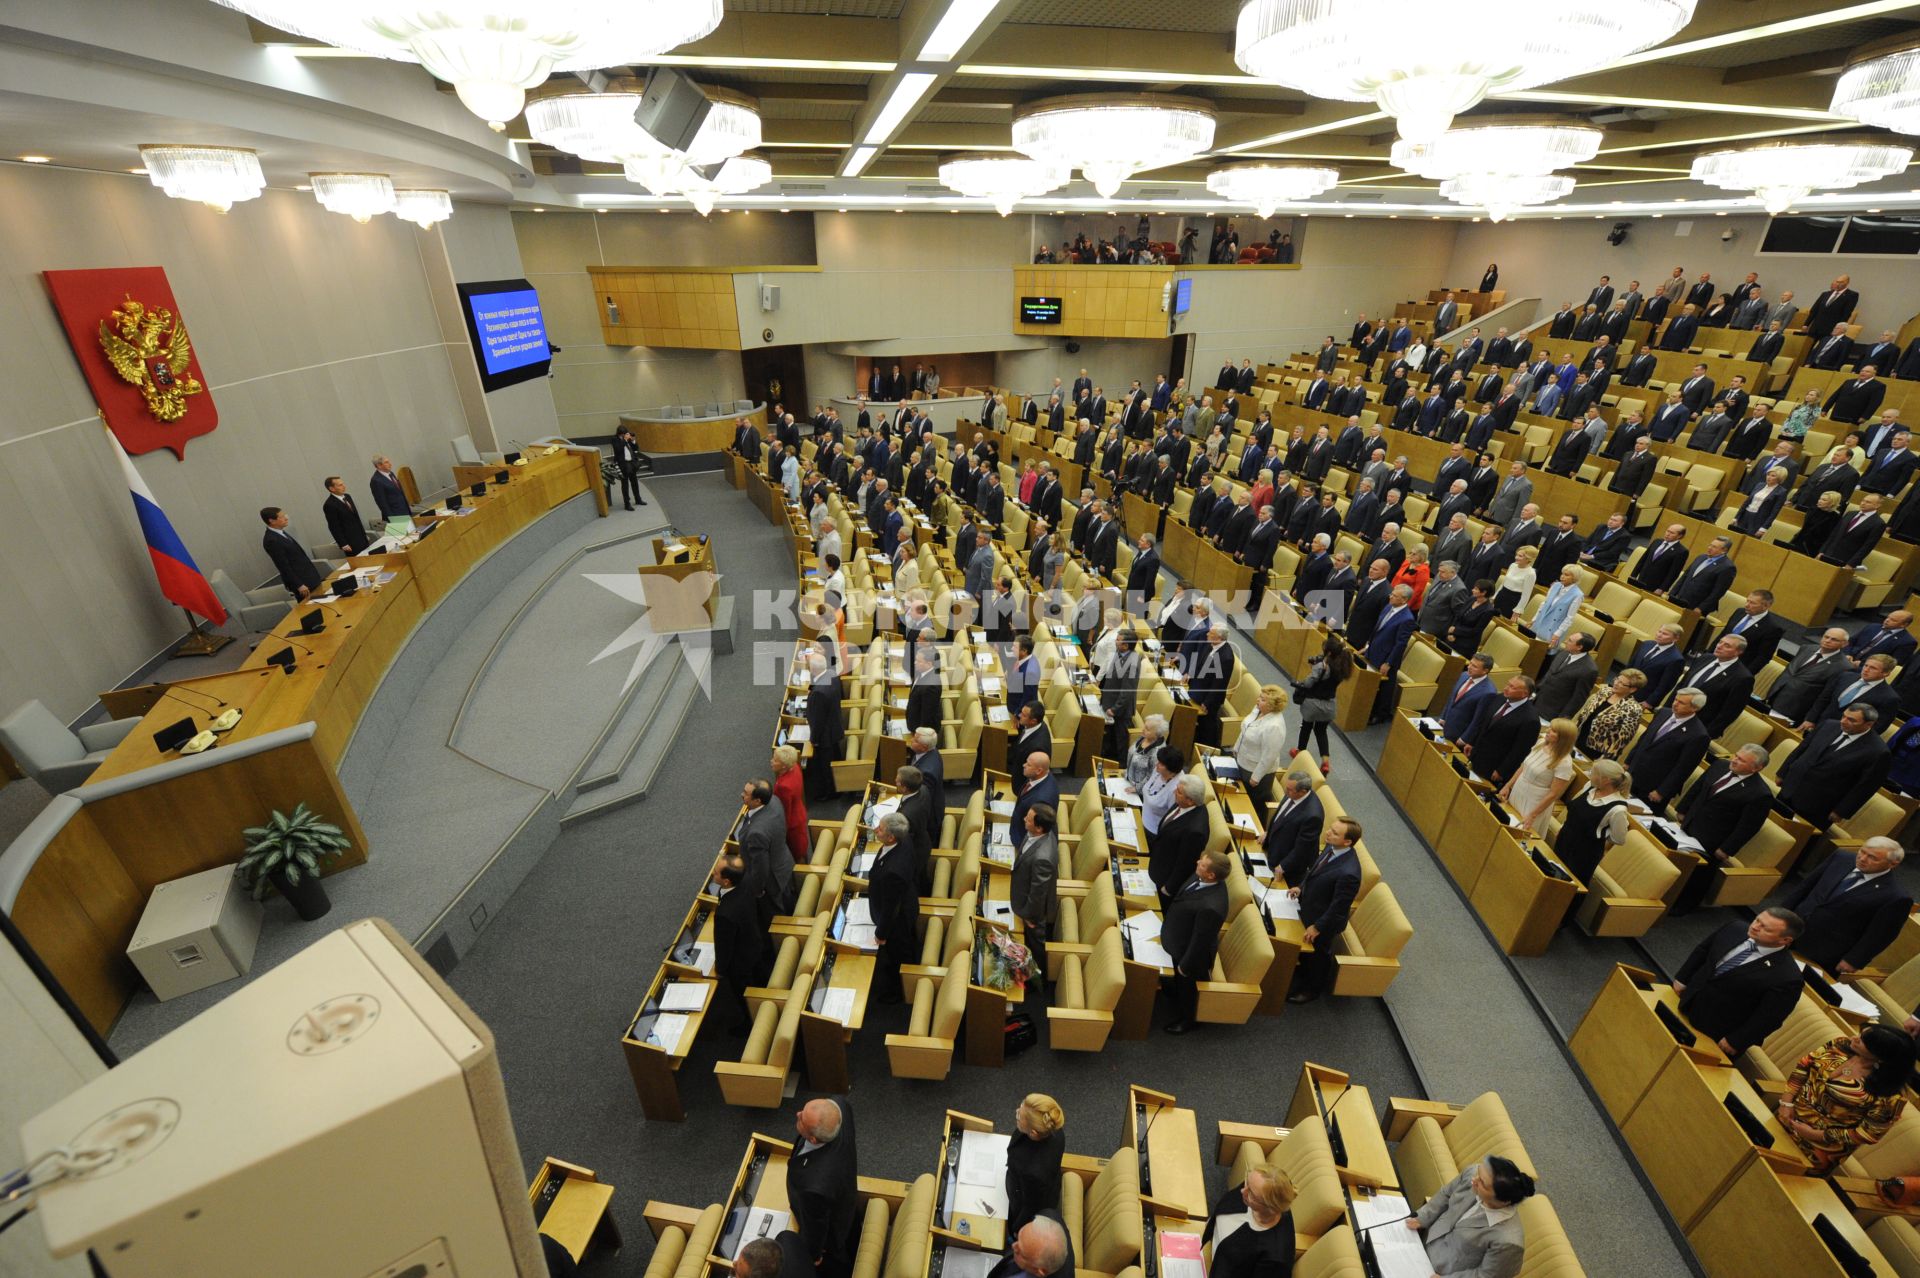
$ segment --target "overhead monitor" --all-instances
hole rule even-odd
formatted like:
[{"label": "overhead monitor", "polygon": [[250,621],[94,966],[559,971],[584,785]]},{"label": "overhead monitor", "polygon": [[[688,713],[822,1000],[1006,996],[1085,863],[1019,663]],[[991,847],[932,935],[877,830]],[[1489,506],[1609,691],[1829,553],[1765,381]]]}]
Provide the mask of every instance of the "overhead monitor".
[{"label": "overhead monitor", "polygon": [[1059,324],[1062,319],[1062,299],[1057,296],[1025,296],[1020,299],[1020,318],[1023,323],[1036,324]]},{"label": "overhead monitor", "polygon": [[1172,310],[1174,315],[1181,315],[1187,313],[1191,305],[1193,281],[1191,277],[1182,277],[1176,281]]},{"label": "overhead monitor", "polygon": [[458,284],[462,311],[486,393],[546,375],[549,371],[552,353],[537,292],[525,278]]}]

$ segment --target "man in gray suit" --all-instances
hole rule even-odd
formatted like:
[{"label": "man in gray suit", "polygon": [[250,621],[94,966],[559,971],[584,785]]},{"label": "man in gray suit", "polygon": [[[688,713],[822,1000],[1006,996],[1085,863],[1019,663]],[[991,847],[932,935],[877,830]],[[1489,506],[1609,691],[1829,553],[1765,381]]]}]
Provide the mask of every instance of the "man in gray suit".
[{"label": "man in gray suit", "polygon": [[1015,914],[1023,921],[1026,946],[1036,954],[1041,954],[1057,916],[1058,856],[1055,809],[1047,803],[1036,803],[1026,811],[1024,839],[1016,855],[1010,876],[1009,899]]},{"label": "man in gray suit", "polygon": [[1466,1169],[1433,1196],[1405,1225],[1422,1233],[1428,1259],[1435,1275],[1473,1275],[1477,1278],[1513,1278],[1520,1273],[1525,1249],[1524,1229],[1517,1217],[1517,1205],[1535,1193],[1534,1179],[1505,1157],[1491,1155]]},{"label": "man in gray suit", "polygon": [[976,608],[983,606],[991,587],[992,572],[995,560],[994,544],[989,540],[981,540],[965,567],[965,588],[973,598]]},{"label": "man in gray suit", "polygon": [[1525,464],[1516,460],[1509,468],[1508,477],[1502,481],[1488,507],[1489,518],[1494,522],[1503,525],[1511,523],[1519,511],[1532,501],[1533,483],[1527,476]]},{"label": "man in gray suit", "polygon": [[1578,711],[1592,692],[1599,673],[1591,653],[1595,642],[1592,636],[1577,631],[1565,636],[1560,653],[1550,655],[1548,670],[1538,683],[1535,693],[1539,717],[1545,720],[1570,717]]},{"label": "man in gray suit", "polygon": [[1816,643],[1804,645],[1769,689],[1767,705],[1769,709],[1792,723],[1803,722],[1836,673],[1848,667],[1842,653],[1851,640],[1848,632],[1842,627],[1830,627],[1824,631]]},{"label": "man in gray suit", "polygon": [[1459,579],[1457,562],[1448,558],[1437,565],[1433,579],[1426,589],[1418,615],[1418,630],[1431,636],[1442,636],[1453,622],[1467,594],[1467,585]]},{"label": "man in gray suit", "polygon": [[1769,311],[1767,319],[1769,325],[1776,323],[1785,329],[1790,327],[1799,310],[1793,299],[1793,292],[1789,290],[1782,293],[1779,300]]},{"label": "man in gray suit", "polygon": [[787,849],[784,810],[781,801],[774,796],[770,781],[758,777],[743,785],[742,799],[745,810],[736,834],[736,843],[746,867],[745,891],[755,904],[763,928],[770,925],[772,918],[789,910],[795,898],[792,853]]}]

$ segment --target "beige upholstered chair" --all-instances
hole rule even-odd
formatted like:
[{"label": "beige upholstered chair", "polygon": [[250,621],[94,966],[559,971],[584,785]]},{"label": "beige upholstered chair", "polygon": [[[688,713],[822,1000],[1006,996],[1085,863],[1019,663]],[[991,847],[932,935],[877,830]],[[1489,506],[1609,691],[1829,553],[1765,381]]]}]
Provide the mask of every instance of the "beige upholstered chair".
[{"label": "beige upholstered chair", "polygon": [[1625,843],[1607,850],[1593,876],[1589,891],[1581,900],[1576,913],[1577,921],[1590,935],[1641,937],[1667,913],[1665,897],[1679,879],[1680,869],[1639,828],[1631,828]]},{"label": "beige upholstered chair", "polygon": [[911,1015],[907,1034],[885,1036],[892,1075],[896,1077],[945,1080],[951,1068],[954,1045],[965,1013],[971,953],[957,953],[944,968],[906,968],[901,975],[910,988]]},{"label": "beige upholstered chair", "polygon": [[1333,994],[1345,996],[1382,997],[1402,967],[1398,956],[1413,934],[1413,928],[1399,906],[1390,885],[1380,884],[1356,905],[1336,946]]},{"label": "beige upholstered chair", "polygon": [[1050,1046],[1057,1050],[1098,1051],[1104,1047],[1113,1026],[1113,1012],[1126,986],[1124,955],[1118,928],[1110,927],[1104,931],[1083,960],[1079,953],[1068,953],[1062,958],[1052,1000],[1047,1010]]},{"label": "beige upholstered chair", "polygon": [[1415,1119],[1399,1144],[1394,1161],[1400,1174],[1402,1189],[1411,1205],[1418,1208],[1467,1167],[1492,1154],[1507,1158],[1530,1175],[1537,1174],[1499,1094],[1487,1091],[1465,1106],[1456,1108],[1450,1117],[1424,1114]]}]

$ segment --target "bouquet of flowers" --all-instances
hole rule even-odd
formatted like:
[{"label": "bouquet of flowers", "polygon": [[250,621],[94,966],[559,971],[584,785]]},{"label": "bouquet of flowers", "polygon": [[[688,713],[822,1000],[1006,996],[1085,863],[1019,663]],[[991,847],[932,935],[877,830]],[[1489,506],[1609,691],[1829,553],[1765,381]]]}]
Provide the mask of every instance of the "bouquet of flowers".
[{"label": "bouquet of flowers", "polygon": [[1028,977],[1039,972],[1028,947],[1014,941],[1010,932],[1002,926],[990,924],[984,929],[985,947],[982,968],[982,984],[1006,994],[1023,995]]}]

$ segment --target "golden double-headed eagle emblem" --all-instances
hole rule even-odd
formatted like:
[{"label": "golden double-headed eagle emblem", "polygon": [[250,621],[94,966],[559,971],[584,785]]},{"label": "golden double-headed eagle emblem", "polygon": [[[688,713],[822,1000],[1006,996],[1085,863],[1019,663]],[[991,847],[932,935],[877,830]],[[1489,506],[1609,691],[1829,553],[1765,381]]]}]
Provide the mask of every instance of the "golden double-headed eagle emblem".
[{"label": "golden double-headed eagle emblem", "polygon": [[188,412],[187,397],[204,391],[203,385],[188,373],[192,350],[186,327],[168,309],[147,307],[129,296],[99,327],[99,338],[104,354],[118,375],[141,392],[151,415],[159,421],[179,421]]}]

